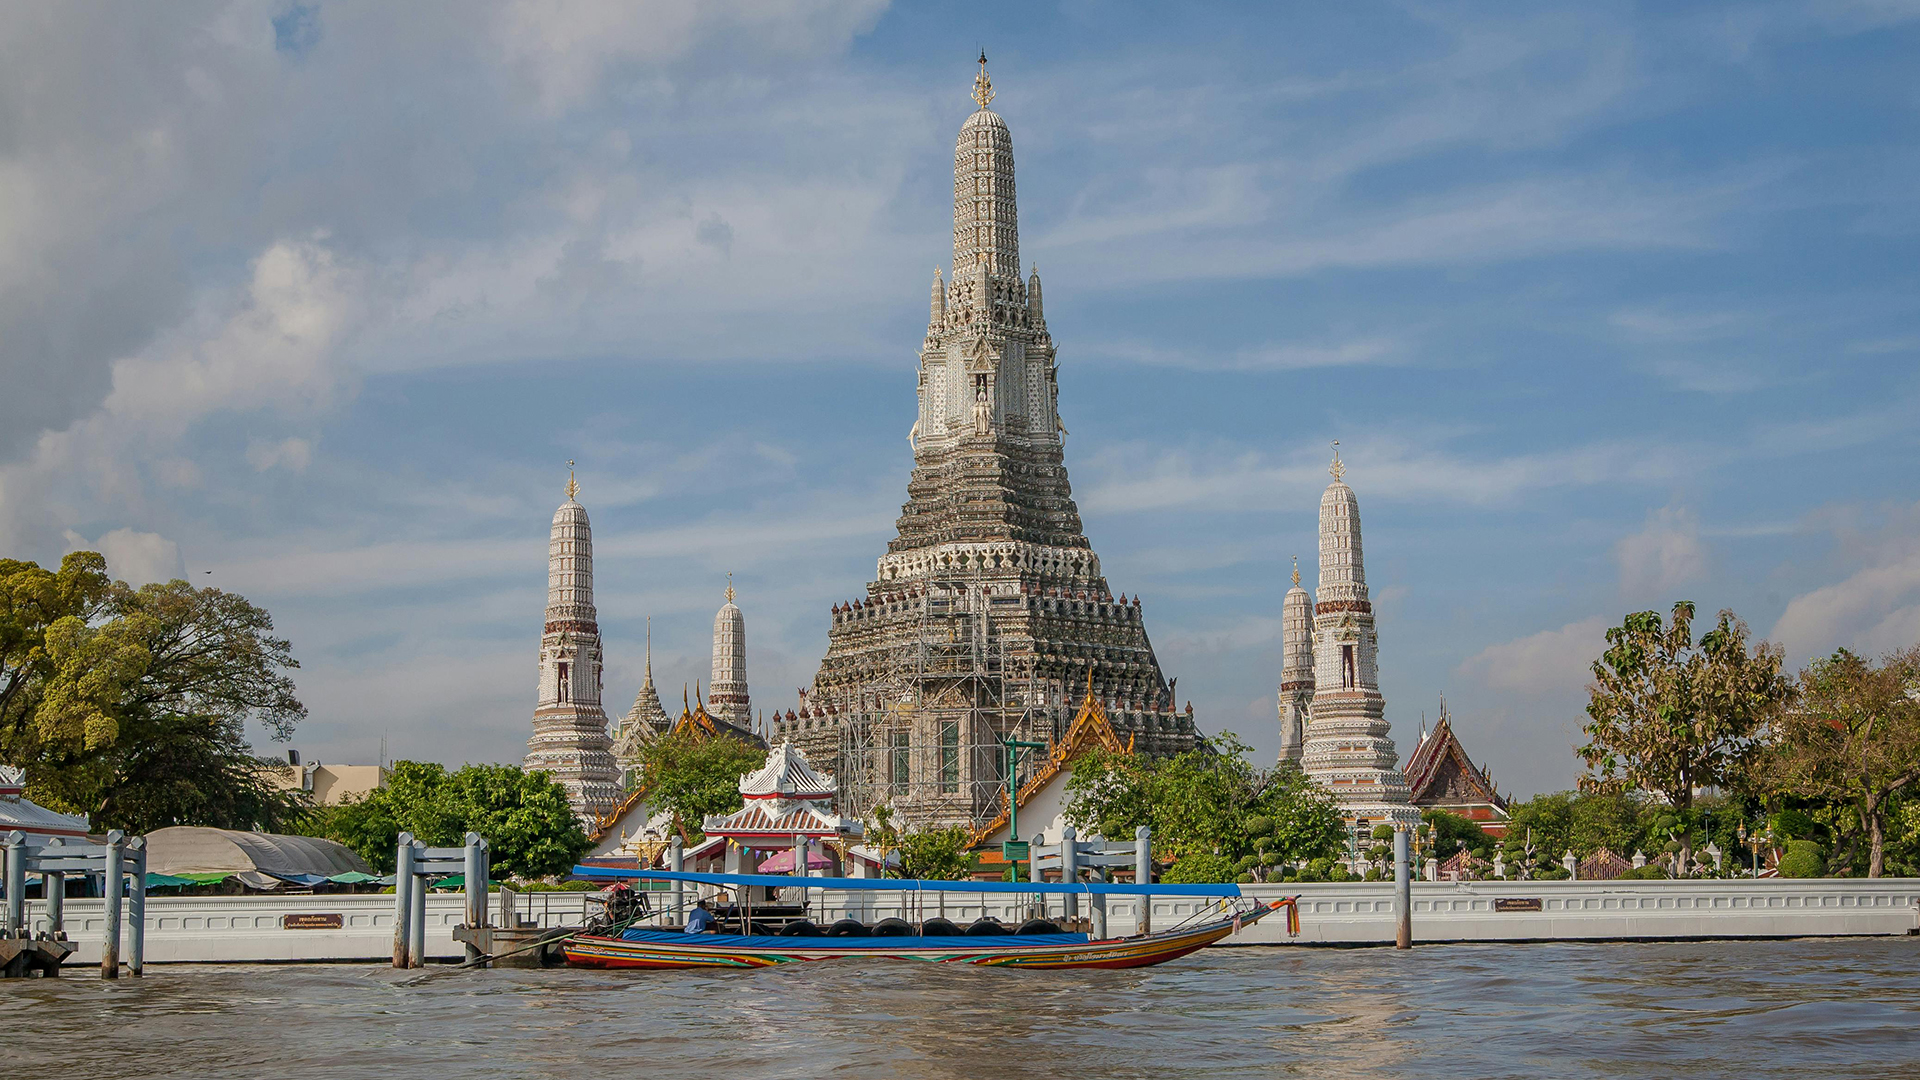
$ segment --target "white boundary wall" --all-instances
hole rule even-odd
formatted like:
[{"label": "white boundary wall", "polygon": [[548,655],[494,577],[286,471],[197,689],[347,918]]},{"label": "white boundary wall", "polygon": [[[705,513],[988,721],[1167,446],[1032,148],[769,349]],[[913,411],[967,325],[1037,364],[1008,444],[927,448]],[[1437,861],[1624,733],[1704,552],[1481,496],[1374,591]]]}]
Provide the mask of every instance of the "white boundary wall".
[{"label": "white boundary wall", "polygon": [[[1892,935],[1920,932],[1920,879],[1770,879],[1758,881],[1496,882],[1413,883],[1415,943]],[[264,895],[148,899],[147,962],[386,961],[392,957],[392,895]],[[1289,939],[1282,914],[1273,915],[1228,941],[1244,945],[1375,945],[1393,942],[1395,923],[1391,882],[1243,887],[1248,895],[1267,900],[1299,895],[1302,933]],[[813,918],[822,922],[850,915],[870,922],[888,916],[920,918],[942,915],[963,925],[985,913],[1015,923],[1030,914],[1034,897],[1014,895],[923,894],[917,913],[902,893],[813,889]],[[463,897],[456,893],[428,896],[426,956],[448,960],[462,954],[450,931],[463,917]],[[66,901],[67,935],[80,947],[68,964],[98,964],[103,928],[100,899]],[[584,893],[531,893],[520,896],[520,910],[543,926],[579,925],[585,913]],[[1218,901],[1160,898],[1152,904],[1156,931],[1218,909]],[[1131,933],[1136,912],[1134,898],[1111,897],[1107,915],[1112,933]],[[337,915],[341,929],[284,929],[285,915]],[[1539,903],[1539,911],[1497,911],[1501,900]],[[42,906],[33,901],[29,918],[38,932],[46,927]],[[1047,897],[1048,914],[1060,917],[1062,896]],[[1088,911],[1088,898],[1080,897],[1080,914]]]}]

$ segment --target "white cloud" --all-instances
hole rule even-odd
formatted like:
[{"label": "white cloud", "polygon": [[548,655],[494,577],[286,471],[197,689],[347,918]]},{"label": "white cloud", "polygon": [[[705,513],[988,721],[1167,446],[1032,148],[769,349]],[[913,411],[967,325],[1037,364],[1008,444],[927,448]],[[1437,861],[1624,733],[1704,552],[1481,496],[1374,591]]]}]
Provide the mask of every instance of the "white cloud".
[{"label": "white cloud", "polygon": [[1642,530],[1623,538],[1615,544],[1614,555],[1620,569],[1621,589],[1636,603],[1662,604],[1668,591],[1701,576],[1707,568],[1708,553],[1695,515],[1687,508],[1670,506],[1651,513]]},{"label": "white cloud", "polygon": [[184,567],[178,546],[175,542],[157,534],[122,528],[111,531],[91,542],[70,530],[65,534],[70,550],[90,550],[99,552],[106,559],[108,573],[114,578],[136,586],[184,577]]},{"label": "white cloud", "polygon": [[1591,679],[1591,665],[1605,649],[1605,632],[1609,624],[1604,617],[1597,616],[1485,648],[1460,666],[1461,673],[1478,679],[1492,689],[1537,696],[1578,694]]},{"label": "white cloud", "polygon": [[1871,654],[1920,644],[1920,544],[1911,551],[1859,570],[1842,580],[1793,597],[1768,637],[1784,647],[1790,662],[1827,654],[1840,646]]}]

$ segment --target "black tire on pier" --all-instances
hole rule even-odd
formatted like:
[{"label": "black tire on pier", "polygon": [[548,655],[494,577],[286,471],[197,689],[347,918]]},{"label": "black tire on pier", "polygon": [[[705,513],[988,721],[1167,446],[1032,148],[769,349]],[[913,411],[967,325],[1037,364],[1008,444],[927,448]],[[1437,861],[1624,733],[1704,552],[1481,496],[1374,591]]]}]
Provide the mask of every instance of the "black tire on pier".
[{"label": "black tire on pier", "polygon": [[826,936],[833,937],[863,937],[870,936],[871,931],[866,925],[855,919],[849,918],[843,918],[833,923],[826,931]]},{"label": "black tire on pier", "polygon": [[1003,936],[1013,933],[1006,925],[993,918],[984,916],[968,926],[965,930],[966,936]]},{"label": "black tire on pier", "polygon": [[802,937],[815,937],[822,936],[822,930],[818,925],[807,919],[800,919],[788,923],[780,929],[779,936]]},{"label": "black tire on pier", "polygon": [[900,937],[915,936],[914,929],[911,924],[902,919],[896,918],[886,918],[873,925],[871,933],[874,937]]},{"label": "black tire on pier", "polygon": [[1030,919],[1020,925],[1016,933],[1020,935],[1058,934],[1065,932],[1060,926],[1052,921],[1041,919]]},{"label": "black tire on pier", "polygon": [[923,921],[920,932],[922,936],[962,936],[964,932],[959,926],[949,920],[939,917],[931,918]]}]

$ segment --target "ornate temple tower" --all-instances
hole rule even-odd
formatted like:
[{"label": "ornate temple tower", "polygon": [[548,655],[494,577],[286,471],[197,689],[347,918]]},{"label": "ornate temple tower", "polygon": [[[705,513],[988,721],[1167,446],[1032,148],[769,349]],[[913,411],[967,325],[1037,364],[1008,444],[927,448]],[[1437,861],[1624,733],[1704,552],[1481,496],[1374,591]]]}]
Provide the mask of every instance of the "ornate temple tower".
[{"label": "ornate temple tower", "polygon": [[1008,125],[988,107],[994,92],[983,56],[972,93],[978,107],[959,128],[954,159],[953,262],[949,278],[934,271],[928,328],[918,355],[917,416],[909,435],[915,461],[897,531],[862,599],[833,607],[828,653],[797,711],[775,719],[771,740],[789,739],[839,778],[843,810],[855,814],[888,801],[908,824],[980,823],[990,817],[1005,792],[1003,736],[1042,741],[1060,736],[1089,685],[1122,737],[1149,753],[1173,753],[1195,744],[1191,712],[1178,712],[1143,626],[1140,601],[1113,597],[1083,530],[1064,466],[1054,342],[1046,328],[1038,273],[1021,279],[1013,155]]},{"label": "ornate temple tower", "polygon": [[671,724],[658,695],[651,670],[650,617],[647,621],[644,680],[629,712],[615,727],[612,750],[619,769],[621,786],[628,791],[632,789],[632,775],[641,748],[647,743],[670,730]]},{"label": "ornate temple tower", "polygon": [[711,715],[741,729],[752,730],[754,726],[747,680],[746,653],[746,636],[743,613],[734,602],[735,594],[730,574],[724,604],[718,611],[714,621],[711,676],[708,699]]},{"label": "ornate temple tower", "polygon": [[1292,572],[1292,586],[1283,600],[1283,663],[1278,696],[1280,735],[1279,764],[1301,763],[1305,733],[1315,686],[1314,676],[1313,613],[1311,600],[1302,586],[1296,556]]},{"label": "ornate temple tower", "polygon": [[1338,457],[1337,444],[1330,472],[1334,479],[1323,494],[1319,522],[1319,582],[1313,613],[1314,683],[1301,763],[1307,774],[1334,794],[1347,818],[1367,824],[1419,822],[1405,779],[1400,772],[1377,681],[1377,635],[1364,572],[1359,511],[1353,490],[1343,482],[1345,467]]},{"label": "ornate temple tower", "polygon": [[593,601],[591,528],[585,508],[576,501],[579,486],[570,474],[565,501],[556,511],[551,525],[549,556],[549,593],[540,657],[537,702],[525,768],[548,771],[566,790],[575,813],[587,822],[612,807],[617,796],[617,773],[601,699],[602,648]]}]

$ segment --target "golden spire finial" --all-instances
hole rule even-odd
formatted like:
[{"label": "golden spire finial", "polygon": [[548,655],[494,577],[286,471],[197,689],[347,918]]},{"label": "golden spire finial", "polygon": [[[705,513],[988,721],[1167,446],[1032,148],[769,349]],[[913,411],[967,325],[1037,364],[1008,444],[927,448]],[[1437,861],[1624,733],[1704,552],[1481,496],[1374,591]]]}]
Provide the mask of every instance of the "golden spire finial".
[{"label": "golden spire finial", "polygon": [[983,49],[978,60],[980,68],[975,80],[972,97],[978,104],[980,109],[985,110],[995,95],[991,83],[986,66],[986,55]]},{"label": "golden spire finial", "polygon": [[727,573],[727,603],[733,603],[733,571],[729,570]]},{"label": "golden spire finial", "polygon": [[1344,463],[1340,460],[1338,448],[1340,442],[1336,439],[1332,441],[1333,453],[1333,460],[1330,467],[1330,474],[1336,482],[1342,482],[1346,471]]},{"label": "golden spire finial", "polygon": [[651,619],[649,614],[646,618],[645,676],[645,685],[652,685],[651,660],[651,636],[650,629]]},{"label": "golden spire finial", "polygon": [[1298,555],[1293,555],[1292,580],[1292,584],[1298,586],[1301,580],[1298,565]]},{"label": "golden spire finial", "polygon": [[566,495],[569,500],[573,500],[577,496],[578,486],[574,473],[575,462],[570,459],[568,463],[569,469],[569,481],[565,491]]}]

